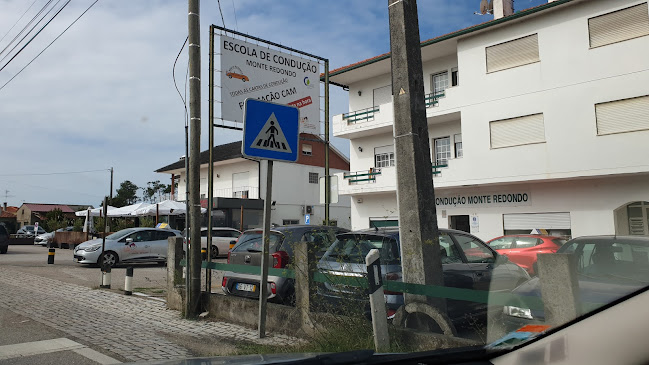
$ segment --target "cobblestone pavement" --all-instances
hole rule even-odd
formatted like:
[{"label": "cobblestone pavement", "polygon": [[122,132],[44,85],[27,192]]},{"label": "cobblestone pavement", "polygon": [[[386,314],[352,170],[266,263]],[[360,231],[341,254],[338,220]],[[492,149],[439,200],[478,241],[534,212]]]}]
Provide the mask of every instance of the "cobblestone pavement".
[{"label": "cobblestone pavement", "polygon": [[128,296],[104,290],[97,290],[6,268],[0,266],[0,305],[75,337],[80,340],[119,355],[130,361],[183,358],[195,356],[185,348],[167,339],[176,335],[193,337],[198,341],[202,338],[221,338],[233,342],[243,341],[253,343],[283,345],[297,343],[298,339],[278,334],[271,334],[268,338],[258,339],[256,331],[238,325],[221,322],[194,321],[182,319],[179,312],[166,309],[165,304],[160,302],[133,296]]}]

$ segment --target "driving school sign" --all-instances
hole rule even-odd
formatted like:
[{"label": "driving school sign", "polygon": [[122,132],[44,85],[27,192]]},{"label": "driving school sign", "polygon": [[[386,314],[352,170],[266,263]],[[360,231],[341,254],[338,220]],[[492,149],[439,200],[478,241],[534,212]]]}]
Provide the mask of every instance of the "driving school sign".
[{"label": "driving school sign", "polygon": [[436,207],[480,207],[503,206],[528,206],[532,205],[531,193],[528,191],[500,191],[502,192],[481,193],[467,193],[448,195],[444,195],[436,196]]},{"label": "driving school sign", "polygon": [[291,55],[223,35],[220,35],[221,100],[221,118],[229,121],[242,122],[245,99],[250,98],[258,99],[263,101],[289,105],[297,107],[299,111],[299,132],[320,135],[320,111],[319,62]]}]

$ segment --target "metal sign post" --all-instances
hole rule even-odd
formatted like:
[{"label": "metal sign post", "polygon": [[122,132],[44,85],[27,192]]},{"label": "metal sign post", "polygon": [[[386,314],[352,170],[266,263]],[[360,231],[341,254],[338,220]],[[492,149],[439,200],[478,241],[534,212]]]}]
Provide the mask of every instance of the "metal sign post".
[{"label": "metal sign post", "polygon": [[265,337],[266,314],[268,290],[268,275],[271,208],[272,202],[272,186],[273,160],[288,162],[297,162],[298,154],[299,122],[299,112],[297,107],[272,103],[249,98],[245,100],[244,111],[244,132],[242,144],[242,153],[244,157],[263,159],[267,159],[266,184],[266,190],[264,202],[263,235],[263,242],[259,299],[259,313],[258,330],[260,339]]}]

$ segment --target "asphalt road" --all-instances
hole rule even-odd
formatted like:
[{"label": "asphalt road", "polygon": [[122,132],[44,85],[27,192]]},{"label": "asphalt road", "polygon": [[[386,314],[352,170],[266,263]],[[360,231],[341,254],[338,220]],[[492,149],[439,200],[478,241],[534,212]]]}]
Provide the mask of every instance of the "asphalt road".
[{"label": "asphalt road", "polygon": [[[34,245],[10,245],[7,254],[0,255],[0,265],[9,266],[19,271],[55,279],[65,282],[97,289],[101,284],[102,276],[100,267],[80,264],[73,262],[73,249],[56,249],[54,264],[47,265],[48,248]],[[157,297],[164,297],[166,290],[166,267],[155,264],[141,263],[129,265],[134,267],[133,285],[134,291]],[[117,290],[123,290],[126,267],[119,265],[111,273],[111,288]],[[212,283],[212,292],[217,293],[221,292],[220,288],[222,276],[220,272],[213,270]],[[216,262],[226,262],[226,258],[219,258]],[[203,270],[203,278],[205,274]]]}]

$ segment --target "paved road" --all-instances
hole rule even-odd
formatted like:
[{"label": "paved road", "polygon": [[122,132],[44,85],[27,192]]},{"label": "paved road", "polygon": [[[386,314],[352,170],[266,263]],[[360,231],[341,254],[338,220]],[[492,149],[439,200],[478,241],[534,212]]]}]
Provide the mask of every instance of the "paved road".
[{"label": "paved road", "polygon": [[[62,261],[58,251],[55,265],[39,264],[41,255],[46,250],[32,251],[41,248],[11,246],[10,251],[17,255],[30,255],[33,262],[18,256],[0,255],[0,308],[8,309],[20,315],[60,332],[76,341],[128,361],[136,361],[227,354],[233,350],[232,344],[240,342],[271,344],[290,344],[298,341],[288,336],[274,334],[264,339],[258,339],[255,330],[232,324],[221,322],[191,321],[182,319],[177,311],[167,310],[163,302],[135,296],[126,296],[114,291],[93,289],[99,282],[94,277],[100,270],[80,267]],[[145,272],[164,274],[165,267],[143,267],[141,276],[146,277]],[[159,279],[138,281],[135,287],[139,285],[152,287]],[[42,261],[46,262],[45,254]],[[58,269],[51,268],[60,265]]]}]

